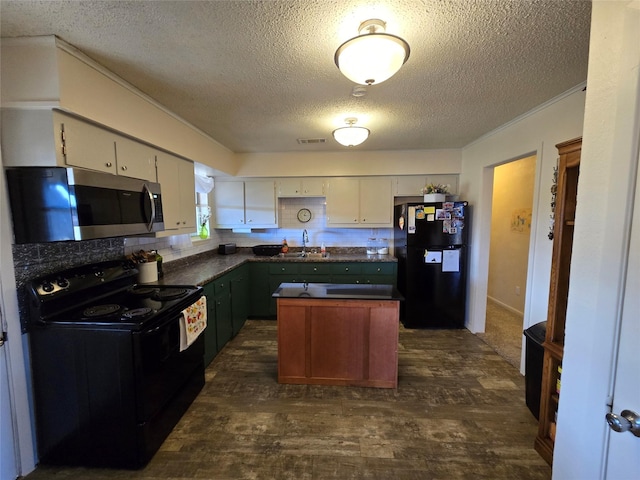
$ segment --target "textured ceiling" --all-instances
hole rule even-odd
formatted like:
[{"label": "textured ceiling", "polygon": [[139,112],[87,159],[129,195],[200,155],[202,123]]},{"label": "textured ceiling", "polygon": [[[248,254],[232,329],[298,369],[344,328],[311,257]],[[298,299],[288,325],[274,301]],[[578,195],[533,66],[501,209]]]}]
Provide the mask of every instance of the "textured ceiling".
[{"label": "textured ceiling", "polygon": [[[111,1],[0,1],[0,32],[3,37],[57,35],[235,152],[312,151],[345,150],[332,139],[331,130],[344,125],[344,118],[354,116],[373,133],[357,150],[395,150],[458,148],[586,80],[591,2],[583,0],[425,0]],[[352,83],[339,72],[332,59],[339,44],[358,34],[358,24],[372,17],[387,21],[387,32],[403,37],[411,47],[410,59],[394,77],[379,85],[368,87],[365,97],[351,97]],[[326,138],[326,144],[299,145],[297,138]]]}]

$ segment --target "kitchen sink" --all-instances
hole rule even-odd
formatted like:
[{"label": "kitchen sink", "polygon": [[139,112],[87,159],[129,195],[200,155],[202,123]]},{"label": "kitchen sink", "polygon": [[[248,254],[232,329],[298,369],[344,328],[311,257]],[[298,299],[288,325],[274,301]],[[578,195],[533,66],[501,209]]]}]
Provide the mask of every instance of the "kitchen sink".
[{"label": "kitchen sink", "polygon": [[330,255],[326,252],[325,254],[312,252],[311,253],[307,252],[303,253],[304,252],[289,252],[287,253],[280,253],[277,257],[286,258],[295,258],[313,260],[320,260],[326,258]]}]

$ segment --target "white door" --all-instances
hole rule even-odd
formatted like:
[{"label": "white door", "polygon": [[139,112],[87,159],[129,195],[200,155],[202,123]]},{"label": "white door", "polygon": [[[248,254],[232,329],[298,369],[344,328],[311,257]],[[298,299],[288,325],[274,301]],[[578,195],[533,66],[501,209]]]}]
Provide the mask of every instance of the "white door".
[{"label": "white door", "polygon": [[[635,198],[629,246],[629,252],[622,310],[618,354],[614,378],[613,403],[612,412],[620,417],[622,410],[631,410],[640,416],[640,354],[638,354],[638,339],[640,339],[640,186],[640,167],[637,174]],[[635,479],[640,478],[640,438],[633,435],[630,431],[618,432],[611,430],[609,435],[606,478],[612,480]]]},{"label": "white door", "polygon": [[[15,439],[13,427],[13,409],[10,401],[9,378],[9,373],[7,359],[7,347],[3,345],[0,348],[0,479],[13,479],[17,478],[17,471],[15,445]],[[0,297],[0,325],[3,331],[5,331],[1,300]]]},{"label": "white door", "polygon": [[[623,63],[626,68],[623,72],[625,76],[622,85],[630,92],[636,92],[632,95],[637,101],[618,107],[618,114],[627,118],[630,148],[635,148],[636,170],[635,198],[630,202],[633,206],[630,228],[627,267],[620,317],[619,336],[617,356],[614,360],[613,385],[613,403],[611,413],[620,416],[622,411],[632,411],[640,416],[640,355],[638,351],[638,339],[640,339],[640,152],[637,151],[640,134],[637,127],[640,116],[640,45],[638,41],[640,29],[640,1],[636,0],[625,4],[624,18],[625,44]],[[640,479],[640,431],[636,437],[630,431],[618,432],[609,429],[609,438],[605,445],[606,455],[606,479],[613,480]],[[627,138],[623,133],[622,138]]]}]

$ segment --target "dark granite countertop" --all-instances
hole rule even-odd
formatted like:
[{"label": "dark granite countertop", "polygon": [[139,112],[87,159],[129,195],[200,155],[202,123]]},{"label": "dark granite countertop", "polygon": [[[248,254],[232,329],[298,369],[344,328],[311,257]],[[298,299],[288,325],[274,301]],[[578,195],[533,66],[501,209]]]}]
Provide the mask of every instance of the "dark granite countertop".
[{"label": "dark granite countertop", "polygon": [[305,263],[322,262],[361,262],[365,263],[378,262],[397,262],[396,258],[390,255],[369,255],[360,252],[356,249],[332,250],[326,258],[304,258],[292,256],[283,257],[279,256],[269,257],[256,256],[250,249],[240,248],[237,253],[228,255],[220,255],[214,250],[171,262],[164,266],[164,275],[157,283],[163,285],[203,285],[212,281],[231,271],[241,265],[248,262],[274,263],[279,262]]},{"label": "dark granite countertop", "polygon": [[318,299],[367,300],[403,300],[402,295],[391,285],[338,284],[316,283],[282,283],[272,296],[276,298],[299,299],[311,298]]}]

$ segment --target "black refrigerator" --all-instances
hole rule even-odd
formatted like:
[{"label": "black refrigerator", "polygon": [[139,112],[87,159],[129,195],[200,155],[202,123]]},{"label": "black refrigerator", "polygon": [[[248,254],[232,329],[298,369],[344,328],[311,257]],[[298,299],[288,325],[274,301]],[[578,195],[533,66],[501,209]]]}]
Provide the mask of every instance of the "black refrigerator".
[{"label": "black refrigerator", "polygon": [[398,288],[406,300],[401,303],[401,320],[406,328],[463,328],[465,319],[467,270],[467,241],[469,233],[470,211],[467,201],[423,203],[414,202],[396,205],[394,211],[394,254],[398,261]]}]

